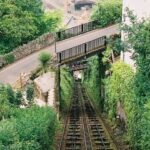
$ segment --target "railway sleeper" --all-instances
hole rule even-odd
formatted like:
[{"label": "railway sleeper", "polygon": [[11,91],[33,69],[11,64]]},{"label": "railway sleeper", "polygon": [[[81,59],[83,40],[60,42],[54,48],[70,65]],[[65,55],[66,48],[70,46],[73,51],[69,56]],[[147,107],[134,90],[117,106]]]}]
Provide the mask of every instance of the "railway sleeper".
[{"label": "railway sleeper", "polygon": [[81,144],[81,141],[83,140],[75,139],[66,139],[66,143],[72,144],[73,143],[77,144]]},{"label": "railway sleeper", "polygon": [[80,146],[81,148],[81,141],[67,141],[66,143],[66,147],[67,147]]},{"label": "railway sleeper", "polygon": [[110,143],[107,141],[95,141],[95,144],[101,146],[105,145],[106,147],[110,147]]},{"label": "railway sleeper", "polygon": [[83,140],[83,138],[79,137],[67,137],[66,140]]},{"label": "railway sleeper", "polygon": [[65,150],[81,150],[81,146],[78,146],[74,145],[70,147],[66,147]]},{"label": "railway sleeper", "polygon": [[98,129],[103,130],[103,127],[101,126],[94,126],[89,129],[93,130],[97,130]]},{"label": "railway sleeper", "polygon": [[93,137],[92,139],[95,141],[100,140],[107,141],[108,139],[104,136],[99,137],[101,136],[97,137]]},{"label": "railway sleeper", "polygon": [[78,126],[69,126],[70,131],[72,129],[80,129],[82,127]]},{"label": "railway sleeper", "polygon": [[101,148],[96,148],[96,150],[114,150],[112,148],[108,147],[99,147]]},{"label": "railway sleeper", "polygon": [[93,134],[92,132],[93,137],[96,137],[105,136],[105,133],[104,132],[98,133],[94,132]]},{"label": "railway sleeper", "polygon": [[99,133],[104,132],[104,130],[100,128],[96,128],[98,129],[94,129],[90,130],[94,133],[95,132],[101,132]]},{"label": "railway sleeper", "polygon": [[102,130],[97,130],[99,129],[95,130],[91,130],[91,131],[94,135],[95,133],[98,134],[104,133],[104,132],[103,128]]},{"label": "railway sleeper", "polygon": [[81,129],[77,129],[73,128],[75,129],[68,129],[68,132],[81,132]]},{"label": "railway sleeper", "polygon": [[81,150],[81,148],[76,148],[78,147],[72,148],[68,147],[64,150]]},{"label": "railway sleeper", "polygon": [[66,136],[81,136],[81,134],[79,133],[74,133],[70,132],[66,134],[68,135]]}]

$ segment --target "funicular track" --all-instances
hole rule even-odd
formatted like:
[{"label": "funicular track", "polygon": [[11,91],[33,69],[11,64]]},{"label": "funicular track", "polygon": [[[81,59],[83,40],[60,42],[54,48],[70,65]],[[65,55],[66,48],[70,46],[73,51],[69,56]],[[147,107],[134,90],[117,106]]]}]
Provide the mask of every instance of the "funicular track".
[{"label": "funicular track", "polygon": [[65,129],[60,143],[59,150],[115,150],[115,148],[113,144],[111,139],[109,138],[108,137],[101,123],[101,122],[97,116],[95,111],[92,105],[89,100],[84,88],[83,88],[79,82],[76,82],[75,85],[73,98],[69,113],[65,125]]}]

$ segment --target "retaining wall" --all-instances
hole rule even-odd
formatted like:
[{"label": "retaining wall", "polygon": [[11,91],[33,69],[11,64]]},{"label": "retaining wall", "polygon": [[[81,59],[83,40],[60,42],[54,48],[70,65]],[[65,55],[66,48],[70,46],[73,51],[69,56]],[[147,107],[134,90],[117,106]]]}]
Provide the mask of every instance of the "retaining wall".
[{"label": "retaining wall", "polygon": [[[50,33],[46,33],[48,34],[45,34],[34,40],[28,43],[16,48],[11,52],[7,54],[2,56],[1,54],[0,57],[0,68],[2,68],[2,67],[7,65],[8,64],[18,60],[23,58],[31,54],[44,48],[49,46],[54,43],[55,40],[54,35],[55,34]],[[13,59],[11,60],[12,62],[8,62],[7,58],[5,57],[8,57],[9,56]]]}]

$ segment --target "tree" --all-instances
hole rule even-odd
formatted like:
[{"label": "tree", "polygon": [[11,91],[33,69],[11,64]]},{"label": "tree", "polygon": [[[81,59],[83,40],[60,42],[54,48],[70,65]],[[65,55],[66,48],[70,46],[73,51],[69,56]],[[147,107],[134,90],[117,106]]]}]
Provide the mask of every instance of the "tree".
[{"label": "tree", "polygon": [[23,11],[20,7],[10,1],[4,0],[4,1],[0,3],[0,6],[2,9],[0,27],[0,38],[1,36],[0,43],[0,47],[1,51],[0,52],[1,54],[10,52],[13,48],[34,38],[38,31],[38,29],[34,21],[34,15],[27,11]]},{"label": "tree", "polygon": [[97,20],[100,27],[104,27],[108,25],[114,24],[120,22],[121,22],[122,14],[122,1],[120,0],[105,0],[101,1],[103,0],[98,0],[96,5],[93,10],[92,16],[92,20]]},{"label": "tree", "polygon": [[48,15],[44,13],[42,6],[42,0],[21,0],[23,1],[17,0],[4,0],[0,1],[0,6],[1,10],[0,17],[1,21],[0,22],[0,54],[4,54],[13,51],[11,50],[15,48],[18,46],[28,42],[47,32],[53,32],[55,28],[57,28],[59,23],[61,22],[61,18],[59,13],[50,12]]},{"label": "tree", "polygon": [[46,73],[46,70],[48,66],[48,63],[51,61],[52,57],[50,54],[46,52],[42,52],[39,56],[39,60],[40,62],[44,73]]},{"label": "tree", "polygon": [[49,31],[47,32],[53,32],[57,30],[57,28],[61,26],[61,22],[62,22],[60,15],[61,17],[61,12],[57,11],[52,11],[47,13],[44,15],[45,27],[46,25],[45,32]]},{"label": "tree", "polygon": [[22,101],[23,101],[23,97],[21,91],[19,89],[16,93],[15,100],[16,98],[15,103],[17,105],[21,105]]},{"label": "tree", "polygon": [[31,103],[34,99],[34,89],[33,85],[28,85],[26,91],[26,96],[27,100]]},{"label": "tree", "polygon": [[15,104],[15,93],[10,85],[9,84],[6,88],[7,96],[7,98],[10,104]]}]

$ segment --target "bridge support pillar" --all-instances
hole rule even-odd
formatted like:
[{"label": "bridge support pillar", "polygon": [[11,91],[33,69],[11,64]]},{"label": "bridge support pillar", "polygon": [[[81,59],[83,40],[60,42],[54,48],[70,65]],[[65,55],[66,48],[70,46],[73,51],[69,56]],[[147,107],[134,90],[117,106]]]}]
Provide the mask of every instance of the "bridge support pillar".
[{"label": "bridge support pillar", "polygon": [[99,70],[100,84],[100,106],[102,113],[104,109],[105,94],[105,90],[104,85],[102,81],[105,77],[105,68],[106,70],[105,66],[102,61],[103,55],[101,52],[98,56],[99,58]]},{"label": "bridge support pillar", "polygon": [[58,66],[56,74],[56,78],[55,89],[55,101],[56,101],[55,105],[57,113],[57,117],[59,120],[60,116],[60,108],[61,94],[61,88],[60,84],[61,80],[61,76],[59,75],[61,75],[60,66]]}]

